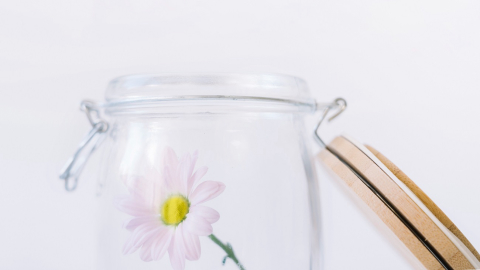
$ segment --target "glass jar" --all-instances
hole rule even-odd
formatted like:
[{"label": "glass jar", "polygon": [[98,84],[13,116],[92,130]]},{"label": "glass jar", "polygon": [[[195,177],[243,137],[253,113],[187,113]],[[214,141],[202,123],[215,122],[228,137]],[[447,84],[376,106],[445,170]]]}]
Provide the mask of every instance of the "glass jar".
[{"label": "glass jar", "polygon": [[[78,165],[75,174],[70,172],[83,152],[90,153],[105,139],[102,147],[106,151],[100,179],[99,199],[98,269],[107,270],[146,269],[286,269],[320,269],[320,255],[318,185],[315,176],[309,144],[311,133],[304,128],[304,115],[314,113],[320,106],[310,97],[305,81],[295,77],[270,74],[239,74],[183,75],[168,74],[164,75],[136,75],[117,78],[108,85],[105,104],[83,103],[93,128],[69,165],[63,178],[77,177],[84,164]],[[100,120],[98,111],[108,117],[109,121]]]}]

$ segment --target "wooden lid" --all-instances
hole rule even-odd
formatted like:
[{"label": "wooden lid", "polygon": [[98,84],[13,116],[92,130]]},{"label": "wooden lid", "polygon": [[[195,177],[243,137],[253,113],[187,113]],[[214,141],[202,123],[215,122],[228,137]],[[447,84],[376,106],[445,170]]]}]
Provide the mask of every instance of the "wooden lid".
[{"label": "wooden lid", "polygon": [[480,268],[480,256],[468,240],[453,223],[413,181],[409,178],[390,161],[380,153],[371,147],[360,144],[351,138],[343,137],[336,137],[319,155],[320,159],[336,174],[367,204],[407,247],[427,269],[469,269]]}]

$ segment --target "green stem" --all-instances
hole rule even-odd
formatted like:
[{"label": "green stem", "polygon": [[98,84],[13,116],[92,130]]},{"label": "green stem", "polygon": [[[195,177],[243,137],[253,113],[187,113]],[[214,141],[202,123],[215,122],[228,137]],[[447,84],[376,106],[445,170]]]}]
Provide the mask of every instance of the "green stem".
[{"label": "green stem", "polygon": [[225,244],[218,239],[215,235],[212,234],[208,236],[211,240],[226,252],[227,254],[224,259],[223,262],[224,265],[227,258],[229,258],[234,261],[237,266],[238,266],[240,270],[246,270],[236,257],[234,253],[233,249],[229,243]]}]

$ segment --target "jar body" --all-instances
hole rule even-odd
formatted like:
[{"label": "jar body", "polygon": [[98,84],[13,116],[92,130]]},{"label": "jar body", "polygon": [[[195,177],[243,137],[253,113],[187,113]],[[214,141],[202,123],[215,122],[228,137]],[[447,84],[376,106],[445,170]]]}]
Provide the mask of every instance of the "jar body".
[{"label": "jar body", "polygon": [[[156,181],[148,178],[165,178],[165,149],[171,149],[179,158],[196,152],[195,172],[207,166],[209,171],[194,185],[199,186],[203,181],[213,181],[222,183],[225,189],[220,195],[202,204],[219,212],[219,220],[212,224],[214,235],[224,243],[229,242],[244,269],[319,269],[319,243],[317,183],[314,175],[307,143],[311,139],[304,133],[303,113],[244,112],[222,113],[158,114],[148,116],[116,116],[106,142],[106,163],[101,174],[100,193],[98,268],[102,270],[151,269],[172,269],[168,250],[161,259],[147,262],[141,259],[141,248],[132,254],[124,255],[124,247],[134,233],[123,225],[133,218],[131,213],[116,206],[116,201],[132,191],[129,187],[134,186],[136,181]],[[194,260],[186,260],[185,269],[240,269],[229,257],[222,266],[226,252],[207,236],[203,235],[199,237],[202,254]],[[157,202],[156,210],[160,216],[165,207],[165,202]],[[163,185],[148,185],[148,190],[164,190]],[[149,172],[153,166],[159,176],[150,176]]]}]

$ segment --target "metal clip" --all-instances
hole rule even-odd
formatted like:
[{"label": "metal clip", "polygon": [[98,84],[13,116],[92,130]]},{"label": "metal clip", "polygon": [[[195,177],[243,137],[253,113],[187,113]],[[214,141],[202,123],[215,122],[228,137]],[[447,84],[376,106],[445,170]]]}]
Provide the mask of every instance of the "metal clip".
[{"label": "metal clip", "polygon": [[[92,126],[92,128],[82,141],[74,154],[67,162],[60,175],[60,179],[65,180],[65,189],[68,191],[72,191],[76,189],[79,176],[85,165],[87,160],[97,147],[101,144],[103,136],[98,136],[108,131],[109,127],[108,123],[104,120],[100,118],[98,107],[94,102],[86,100],[81,102],[81,110],[85,112],[89,121]],[[73,184],[72,180],[73,177]]]},{"label": "metal clip", "polygon": [[318,142],[322,147],[326,147],[326,145],[324,141],[323,141],[318,133],[318,131],[325,118],[326,118],[329,112],[333,109],[338,109],[328,120],[329,122],[336,118],[338,116],[346,109],[347,105],[347,103],[345,99],[341,98],[337,98],[331,103],[326,105],[320,106],[317,105],[317,108],[323,108],[323,111],[322,116],[317,125],[314,132],[314,135]]}]

